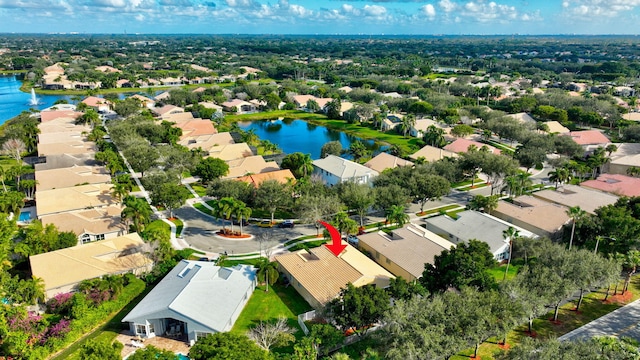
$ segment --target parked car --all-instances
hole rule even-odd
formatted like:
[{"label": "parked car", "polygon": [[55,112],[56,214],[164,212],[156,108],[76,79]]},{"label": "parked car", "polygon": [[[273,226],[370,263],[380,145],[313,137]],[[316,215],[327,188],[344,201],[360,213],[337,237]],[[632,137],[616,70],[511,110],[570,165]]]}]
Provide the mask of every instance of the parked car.
[{"label": "parked car", "polygon": [[257,226],[266,228],[270,228],[273,227],[274,224],[271,221],[267,220],[263,220],[257,224]]},{"label": "parked car", "polygon": [[353,246],[357,246],[359,241],[358,237],[357,237],[353,235],[347,235],[346,240],[349,244]]},{"label": "parked car", "polygon": [[278,227],[283,228],[292,228],[294,227],[294,223],[293,220],[286,220],[278,224]]}]

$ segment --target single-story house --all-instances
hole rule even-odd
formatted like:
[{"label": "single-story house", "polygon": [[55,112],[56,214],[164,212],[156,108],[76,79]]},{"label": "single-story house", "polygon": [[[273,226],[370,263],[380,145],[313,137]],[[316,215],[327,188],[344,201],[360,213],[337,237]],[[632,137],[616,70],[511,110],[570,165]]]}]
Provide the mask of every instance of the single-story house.
[{"label": "single-story house", "polygon": [[256,269],[248,265],[238,265],[229,268],[217,266],[211,262],[182,260],[121,320],[128,323],[132,334],[148,338],[162,335],[184,338],[192,345],[201,337],[214,333],[230,331],[256,287]]},{"label": "single-story house", "polygon": [[413,166],[413,162],[412,162],[384,152],[382,152],[364,164],[367,167],[380,173],[387,169],[392,169],[401,166]]},{"label": "single-story house", "polygon": [[76,287],[81,281],[111,275],[133,273],[138,275],[151,270],[153,262],[141,249],[145,244],[136,232],[111,239],[99,241],[31,256],[29,258],[33,276],[43,280],[46,298],[50,298],[59,293],[64,293],[74,291]]},{"label": "single-story house", "polygon": [[345,250],[337,256],[325,246],[309,249],[305,249],[274,257],[281,271],[295,290],[314,308],[320,308],[339,295],[341,289],[346,287],[347,283],[352,283],[356,287],[373,284],[381,288],[387,287],[394,276],[355,248],[343,242],[346,246]]},{"label": "single-story house", "polygon": [[98,66],[94,68],[94,70],[105,73],[121,73],[122,71],[118,69],[111,66],[109,66],[103,65],[105,66]]},{"label": "single-story house", "polygon": [[626,196],[631,197],[640,196],[640,178],[633,177],[619,174],[602,174],[595,180],[588,180],[581,183],[580,186],[589,188],[614,194],[618,196]]},{"label": "single-story house", "polygon": [[611,142],[601,131],[597,130],[584,130],[582,131],[573,131],[568,133],[567,136],[569,136],[578,144],[583,146],[594,145],[598,145],[605,146]]},{"label": "single-story house", "polygon": [[60,155],[64,154],[69,155],[74,155],[93,154],[98,150],[94,142],[78,140],[70,140],[65,142],[43,143],[39,143],[37,146],[39,156],[44,157],[49,157],[55,155]]},{"label": "single-story house", "polygon": [[262,182],[269,180],[275,180],[282,184],[286,184],[292,181],[295,181],[295,177],[289,169],[282,169],[284,170],[279,170],[248,175],[237,178],[236,180],[245,182],[251,185],[256,188],[259,187]]},{"label": "single-story house", "polygon": [[479,151],[483,147],[487,147],[492,153],[497,155],[501,154],[501,151],[493,146],[482,143],[476,141],[470,140],[463,138],[459,138],[451,143],[443,147],[443,149],[456,153],[467,153],[470,146],[475,146]]},{"label": "single-story house", "polygon": [[502,200],[499,201],[496,209],[491,212],[491,215],[520,227],[540,236],[545,236],[553,239],[562,234],[561,230],[565,224],[569,222],[570,218],[566,213],[567,207],[542,200],[529,195],[526,195],[514,198],[512,203]]},{"label": "single-story house", "polygon": [[72,110],[56,110],[52,111],[40,111],[40,122],[39,127],[43,125],[48,122],[58,119],[62,118],[66,119],[70,119],[72,123],[79,117],[83,115],[83,112],[80,112]]},{"label": "single-story house", "polygon": [[235,99],[228,101],[224,102],[221,104],[224,110],[230,112],[235,112],[236,114],[240,114],[249,113],[257,111],[256,105],[240,99]]},{"label": "single-story house", "polygon": [[388,131],[393,129],[401,124],[402,120],[405,116],[401,114],[390,114],[384,119],[383,119],[381,127],[382,131]]},{"label": "single-story house", "polygon": [[206,151],[215,146],[227,145],[235,143],[232,137],[229,132],[224,132],[215,134],[188,137],[180,140],[177,143],[190,149],[195,149],[200,148]]},{"label": "single-story house", "polygon": [[329,155],[322,159],[313,160],[314,174],[319,175],[325,184],[332,186],[343,182],[352,181],[359,183],[371,184],[374,177],[378,176],[378,172],[355,162],[333,155]]},{"label": "single-story house", "polygon": [[570,133],[570,130],[561,124],[557,121],[548,121],[543,123],[547,125],[547,126],[549,130],[548,132],[552,134],[554,133],[561,134],[566,134]]},{"label": "single-story house", "polygon": [[[155,96],[154,98],[156,101],[160,101],[165,100],[171,97],[171,96],[170,92],[166,91]],[[159,82],[156,80],[153,80],[154,81],[155,81],[155,85],[159,85]],[[152,82],[152,79],[149,79],[150,84]]]},{"label": "single-story house", "polygon": [[446,135],[450,133],[451,128],[447,127],[443,127],[441,124],[434,120],[430,119],[422,118],[424,119],[417,119],[414,125],[412,125],[409,134],[414,137],[422,138],[425,134],[430,126],[434,126],[444,130]]},{"label": "single-story house", "polygon": [[358,246],[361,251],[369,253],[376,262],[396,276],[401,277],[408,281],[412,281],[421,277],[426,263],[433,264],[435,256],[440,254],[443,250],[448,250],[456,245],[426,229],[413,224],[408,224],[401,228],[393,230],[389,234],[383,231],[373,232],[358,236]]},{"label": "single-story house", "polygon": [[91,184],[87,185],[83,185],[50,190],[36,191],[35,197],[36,199],[36,209],[38,217],[48,215],[78,210],[104,207],[112,205],[116,205],[116,201],[111,195],[112,184]]},{"label": "single-story house", "polygon": [[535,125],[536,121],[528,114],[524,112],[519,112],[521,113],[509,114],[505,115],[505,116],[513,119],[523,124],[531,124]]},{"label": "single-story house", "polygon": [[36,186],[38,190],[46,190],[63,188],[86,184],[105,184],[111,182],[111,178],[110,173],[106,170],[104,166],[74,166],[72,167],[35,171]]},{"label": "single-story house", "polygon": [[201,136],[212,135],[217,134],[217,131],[213,124],[210,120],[206,120],[198,118],[193,119],[181,120],[176,122],[173,126],[182,130],[182,134],[179,140],[184,140],[188,138],[192,138]]},{"label": "single-story house", "polygon": [[279,165],[274,161],[265,161],[261,155],[254,155],[226,161],[229,166],[229,172],[221,178],[226,179],[232,179],[249,175],[254,174],[268,173],[280,170]]},{"label": "single-story house", "polygon": [[533,196],[547,201],[568,207],[573,207],[578,206],[587,213],[594,214],[597,208],[608,205],[613,204],[618,200],[618,196],[595,190],[575,185],[564,184],[556,190],[548,189],[532,193]]},{"label": "single-story house", "polygon": [[90,107],[95,109],[97,111],[108,111],[110,108],[111,103],[107,100],[106,99],[93,96],[90,96],[80,101]]},{"label": "single-story house", "polygon": [[78,244],[85,244],[91,242],[114,238],[120,236],[127,234],[126,224],[121,219],[121,213],[124,208],[120,205],[112,205],[105,207],[54,214],[39,217],[43,225],[53,224],[62,232],[70,231],[74,233],[78,236]]},{"label": "single-story house", "polygon": [[610,159],[611,159],[606,165],[604,171],[608,173],[626,175],[630,167],[640,167],[640,143],[616,143],[617,150],[611,154]]},{"label": "single-story house", "polygon": [[509,256],[509,245],[502,233],[510,227],[512,227],[519,231],[520,236],[527,237],[538,237],[531,232],[493,216],[483,213],[471,210],[467,210],[459,213],[457,218],[453,218],[446,215],[437,216],[425,219],[426,229],[443,237],[456,244],[474,239],[487,243],[494,258],[498,261],[506,260]]},{"label": "single-story house", "polygon": [[408,156],[412,159],[417,160],[421,158],[424,158],[426,162],[430,162],[435,161],[442,159],[446,157],[456,157],[460,156],[456,153],[429,145],[426,145],[416,152]]},{"label": "single-story house", "polygon": [[622,114],[621,117],[626,120],[633,121],[640,121],[640,112],[630,112],[628,113]]},{"label": "single-story house", "polygon": [[155,107],[155,100],[152,99],[141,95],[140,94],[136,94],[131,96],[128,98],[133,98],[139,101],[143,107],[149,108],[150,109],[154,107]]},{"label": "single-story house", "polygon": [[170,115],[174,114],[183,113],[186,111],[182,108],[174,105],[169,104],[161,107],[155,107],[150,110],[154,113],[154,114],[162,119],[167,119]]},{"label": "single-story house", "polygon": [[250,147],[245,143],[235,143],[233,144],[228,144],[224,145],[214,146],[208,149],[209,153],[209,157],[219,158],[225,161],[229,161],[233,160],[240,159],[254,155]]},{"label": "single-story house", "polygon": [[89,133],[91,130],[91,125],[87,124],[81,125],[82,124],[75,125],[76,118],[72,117],[58,117],[49,121],[45,122],[41,122],[38,126],[40,132],[38,136],[39,139],[46,139],[47,134],[62,134],[69,133],[69,135],[75,135],[77,139],[84,139],[83,133]]},{"label": "single-story house", "polygon": [[76,154],[68,154],[62,153],[60,154],[47,156],[42,163],[36,163],[34,166],[36,172],[40,171],[77,166],[97,166],[97,161],[95,161],[93,153]]}]

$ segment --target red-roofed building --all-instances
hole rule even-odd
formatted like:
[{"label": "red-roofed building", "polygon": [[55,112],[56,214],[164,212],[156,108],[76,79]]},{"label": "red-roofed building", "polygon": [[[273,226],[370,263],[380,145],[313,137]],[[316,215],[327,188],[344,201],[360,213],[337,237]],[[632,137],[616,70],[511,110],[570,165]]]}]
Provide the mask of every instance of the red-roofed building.
[{"label": "red-roofed building", "polygon": [[64,111],[58,110],[56,111],[42,111],[40,114],[41,123],[43,123],[51,121],[60,118],[71,118],[75,119],[84,114],[82,112],[72,111]]},{"label": "red-roofed building", "polygon": [[88,97],[81,101],[88,106],[93,108],[98,111],[108,111],[109,109],[110,102],[106,99],[93,96]]},{"label": "red-roofed building", "polygon": [[236,179],[236,180],[245,182],[250,184],[257,188],[263,182],[269,180],[275,180],[280,183],[285,184],[292,180],[295,180],[295,177],[289,169],[282,169],[284,170],[279,170],[243,176]]},{"label": "red-roofed building", "polygon": [[196,137],[204,135],[210,135],[217,134],[217,131],[211,121],[198,118],[181,121],[177,121],[174,126],[175,127],[182,129],[182,135],[180,140]]},{"label": "red-roofed building", "polygon": [[500,150],[492,146],[475,141],[462,138],[459,138],[454,141],[443,148],[445,150],[455,153],[466,153],[471,145],[475,146],[478,150],[485,146],[494,154],[502,154]]},{"label": "red-roofed building", "polygon": [[573,131],[568,134],[576,143],[583,146],[590,145],[605,145],[611,142],[603,133],[597,130],[586,130],[582,131]]},{"label": "red-roofed building", "polygon": [[640,196],[640,178],[638,178],[617,174],[602,174],[595,180],[590,180],[580,183],[581,186],[612,193],[619,196],[630,196],[628,197]]}]

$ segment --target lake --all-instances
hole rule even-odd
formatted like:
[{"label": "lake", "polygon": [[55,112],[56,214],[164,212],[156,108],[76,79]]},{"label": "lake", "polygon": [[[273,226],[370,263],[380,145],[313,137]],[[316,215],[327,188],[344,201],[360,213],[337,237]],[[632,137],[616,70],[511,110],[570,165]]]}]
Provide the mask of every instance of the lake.
[{"label": "lake", "polygon": [[0,125],[8,120],[18,115],[23,111],[33,108],[40,110],[52,106],[57,100],[64,99],[70,102],[70,96],[64,95],[44,95],[36,94],[39,104],[35,106],[30,105],[31,94],[20,91],[22,82],[16,75],[0,75]]},{"label": "lake", "polygon": [[280,147],[286,154],[297,152],[308,153],[313,160],[320,159],[321,147],[328,142],[333,141],[340,141],[344,149],[349,148],[352,142],[359,140],[365,144],[374,154],[384,151],[387,147],[374,142],[373,140],[364,140],[354,136],[335,130],[328,129],[327,127],[312,124],[302,120],[274,120],[268,121],[238,122],[238,126],[244,130],[248,130],[253,129],[261,140],[268,140]]}]

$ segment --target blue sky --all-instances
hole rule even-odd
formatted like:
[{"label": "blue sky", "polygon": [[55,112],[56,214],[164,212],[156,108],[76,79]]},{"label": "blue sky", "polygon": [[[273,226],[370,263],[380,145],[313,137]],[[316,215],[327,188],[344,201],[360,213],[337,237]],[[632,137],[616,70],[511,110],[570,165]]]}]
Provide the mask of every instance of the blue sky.
[{"label": "blue sky", "polygon": [[0,0],[0,32],[46,32],[116,33],[165,33],[322,34],[640,34],[640,0],[379,0],[108,0]]}]

